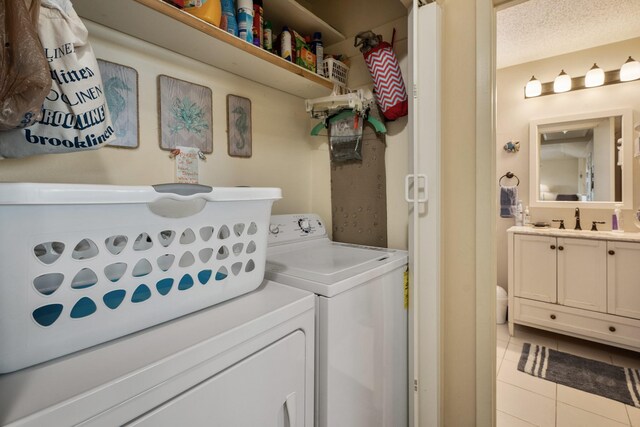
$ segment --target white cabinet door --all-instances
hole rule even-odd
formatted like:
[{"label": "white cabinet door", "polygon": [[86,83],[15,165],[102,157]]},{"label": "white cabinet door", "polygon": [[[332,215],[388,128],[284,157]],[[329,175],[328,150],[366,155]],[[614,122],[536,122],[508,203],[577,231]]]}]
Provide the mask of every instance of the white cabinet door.
[{"label": "white cabinet door", "polygon": [[608,244],[608,253],[607,257],[608,265],[608,312],[612,314],[640,319],[640,243],[620,242],[614,242],[610,241]]},{"label": "white cabinet door", "polygon": [[262,427],[304,427],[305,377],[305,336],[303,332],[297,331],[286,337],[165,403],[154,410],[127,425],[132,426],[207,426]]},{"label": "white cabinet door", "polygon": [[607,260],[606,256],[607,246],[606,241],[598,240],[563,238],[557,238],[558,262],[558,303],[567,306],[606,313],[607,305]]},{"label": "white cabinet door", "polygon": [[515,296],[524,298],[553,303],[557,302],[556,291],[556,237],[530,235],[514,235],[514,286]]}]

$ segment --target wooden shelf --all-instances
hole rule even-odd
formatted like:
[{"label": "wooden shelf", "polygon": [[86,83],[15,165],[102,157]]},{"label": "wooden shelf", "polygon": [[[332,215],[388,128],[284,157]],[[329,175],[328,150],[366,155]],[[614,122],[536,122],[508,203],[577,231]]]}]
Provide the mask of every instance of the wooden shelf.
[{"label": "wooden shelf", "polygon": [[[107,1],[85,0],[73,0],[74,7],[79,16],[121,32],[248,79],[302,98],[314,98],[328,95],[334,87],[331,81],[240,39],[187,13],[159,0],[111,0]],[[278,0],[282,4],[291,0]]]},{"label": "wooden shelf", "polygon": [[345,40],[345,36],[326,22],[322,20],[294,0],[265,0],[264,14],[266,19],[272,22],[274,35],[279,34],[283,26],[288,26],[303,35],[308,35],[313,37],[313,32],[322,32],[323,46],[329,46]]}]

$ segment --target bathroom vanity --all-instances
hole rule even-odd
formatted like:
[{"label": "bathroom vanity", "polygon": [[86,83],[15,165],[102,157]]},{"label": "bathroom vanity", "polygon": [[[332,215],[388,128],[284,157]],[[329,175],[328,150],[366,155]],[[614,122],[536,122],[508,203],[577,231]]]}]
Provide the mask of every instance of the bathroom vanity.
[{"label": "bathroom vanity", "polygon": [[640,351],[640,233],[619,233],[603,231],[581,231],[515,226],[508,229],[508,258],[509,332],[513,337],[515,324],[521,324],[633,350]]}]

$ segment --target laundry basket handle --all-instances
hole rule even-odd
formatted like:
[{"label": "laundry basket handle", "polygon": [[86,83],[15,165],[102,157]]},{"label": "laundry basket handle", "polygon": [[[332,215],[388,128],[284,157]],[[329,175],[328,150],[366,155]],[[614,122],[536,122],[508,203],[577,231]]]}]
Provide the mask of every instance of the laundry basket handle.
[{"label": "laundry basket handle", "polygon": [[[197,214],[203,210],[207,202],[205,198],[196,196],[196,194],[210,193],[214,190],[210,186],[195,184],[171,183],[163,184],[153,185],[154,190],[158,193],[166,194],[168,195],[152,202],[148,203],[148,208],[155,214],[167,218],[185,218]],[[195,196],[188,199],[176,199],[170,195],[176,195],[186,197]]]},{"label": "laundry basket handle", "polygon": [[172,183],[168,183],[162,184],[153,185],[154,190],[159,193],[171,193],[183,196],[188,196],[200,193],[209,193],[213,190],[211,186],[196,184]]}]

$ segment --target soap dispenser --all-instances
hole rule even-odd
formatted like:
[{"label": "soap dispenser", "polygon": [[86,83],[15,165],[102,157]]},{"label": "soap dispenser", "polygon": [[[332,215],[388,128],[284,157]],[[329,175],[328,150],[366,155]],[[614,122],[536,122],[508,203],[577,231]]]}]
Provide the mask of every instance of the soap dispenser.
[{"label": "soap dispenser", "polygon": [[612,231],[617,232],[624,232],[624,223],[623,219],[622,210],[623,205],[620,203],[616,203],[615,206],[614,213],[612,217]]},{"label": "soap dispenser", "polygon": [[529,209],[527,205],[524,210],[523,217],[523,225],[526,226],[530,225],[531,223],[531,219]]},{"label": "soap dispenser", "polygon": [[522,201],[518,199],[518,202],[516,206],[515,219],[515,225],[518,226],[522,226],[523,224],[523,208]]}]

